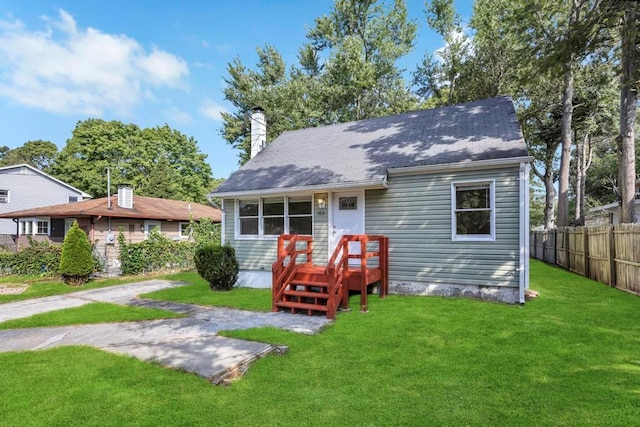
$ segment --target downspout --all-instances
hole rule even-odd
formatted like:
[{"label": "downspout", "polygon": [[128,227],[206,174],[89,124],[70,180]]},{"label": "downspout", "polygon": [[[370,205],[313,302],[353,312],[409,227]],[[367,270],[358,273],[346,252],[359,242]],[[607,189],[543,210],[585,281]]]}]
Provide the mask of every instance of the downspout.
[{"label": "downspout", "polygon": [[20,251],[19,250],[19,239],[20,235],[19,230],[19,218],[15,218],[11,219],[16,223],[16,241],[15,239],[16,247],[16,252]]},{"label": "downspout", "polygon": [[519,246],[519,300],[520,304],[525,304],[525,291],[529,286],[529,231],[529,199],[528,195],[529,187],[529,163],[521,163],[519,173]]},{"label": "downspout", "polygon": [[225,246],[226,242],[226,238],[225,227],[226,220],[225,203],[225,199],[222,199],[221,204],[221,209],[222,213],[221,218],[221,245]]}]

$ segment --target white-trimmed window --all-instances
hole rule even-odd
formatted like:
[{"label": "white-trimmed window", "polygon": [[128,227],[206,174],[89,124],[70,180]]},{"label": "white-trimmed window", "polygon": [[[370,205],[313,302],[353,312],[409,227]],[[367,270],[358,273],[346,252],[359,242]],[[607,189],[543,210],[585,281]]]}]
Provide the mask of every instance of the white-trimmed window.
[{"label": "white-trimmed window", "polygon": [[10,201],[9,194],[9,190],[5,189],[1,190],[0,191],[0,203],[9,203]]},{"label": "white-trimmed window", "polygon": [[297,234],[312,235],[313,227],[313,217],[312,213],[313,203],[311,195],[300,197],[278,197],[240,200],[236,200],[236,237],[276,237],[281,234]]},{"label": "white-trimmed window", "polygon": [[158,232],[161,232],[161,221],[145,220],[144,225],[144,231],[147,236],[153,229],[157,229]]},{"label": "white-trimmed window", "polygon": [[36,233],[35,234],[43,235],[47,235],[49,234],[50,226],[50,221],[47,219],[37,219],[35,223],[35,228]]},{"label": "white-trimmed window", "polygon": [[452,240],[479,241],[495,241],[495,200],[494,181],[472,181],[470,182],[458,182],[452,183]]},{"label": "white-trimmed window", "polygon": [[20,235],[49,235],[50,231],[50,218],[26,218],[19,220],[19,231],[18,229]]},{"label": "white-trimmed window", "polygon": [[192,230],[189,222],[180,222],[179,225],[179,235],[180,237],[185,239],[190,237],[192,233]]}]

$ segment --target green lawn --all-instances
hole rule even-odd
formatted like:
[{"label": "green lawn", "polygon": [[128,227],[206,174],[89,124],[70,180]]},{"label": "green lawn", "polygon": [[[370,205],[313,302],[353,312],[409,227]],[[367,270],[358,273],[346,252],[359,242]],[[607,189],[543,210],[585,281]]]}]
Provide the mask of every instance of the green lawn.
[{"label": "green lawn", "polygon": [[73,287],[65,284],[59,279],[45,279],[32,276],[9,276],[0,278],[0,284],[4,284],[9,283],[17,285],[25,284],[29,286],[23,293],[19,294],[0,295],[0,304],[8,302],[18,301],[28,299],[65,294],[85,290],[118,285],[140,281],[162,278],[173,280],[179,280],[173,277],[180,277],[180,274],[160,275],[131,276],[116,278],[92,280],[81,286]]},{"label": "green lawn", "polygon": [[183,317],[182,315],[164,310],[142,307],[130,307],[107,303],[102,303],[96,302],[78,307],[65,309],[34,315],[29,317],[0,322],[0,330],[6,329],[27,328],[51,326],[58,326],[82,324],[91,324],[100,323],[133,321]]},{"label": "green lawn", "polygon": [[640,418],[640,298],[616,290],[532,260],[531,287],[540,291],[540,297],[522,307],[461,299],[389,296],[385,301],[373,296],[369,301],[369,314],[358,313],[356,296],[352,302],[354,311],[339,314],[336,323],[317,336],[305,336],[273,329],[238,331],[226,335],[289,345],[291,351],[283,356],[270,356],[255,363],[244,378],[227,388],[213,386],[196,376],[88,348],[58,348],[46,351],[0,354],[0,419],[3,425],[437,425],[637,425]]},{"label": "green lawn", "polygon": [[235,288],[230,291],[211,291],[207,282],[194,272],[182,273],[172,275],[170,279],[188,282],[189,285],[158,291],[143,295],[141,297],[167,301],[172,301],[197,305],[230,307],[235,308],[254,311],[270,311],[271,307],[271,289],[263,289]]}]

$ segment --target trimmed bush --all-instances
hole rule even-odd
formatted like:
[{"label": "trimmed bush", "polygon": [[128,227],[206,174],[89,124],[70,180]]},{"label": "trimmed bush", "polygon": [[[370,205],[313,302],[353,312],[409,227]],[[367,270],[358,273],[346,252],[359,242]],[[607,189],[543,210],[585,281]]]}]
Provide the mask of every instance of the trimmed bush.
[{"label": "trimmed bush", "polygon": [[61,249],[61,245],[53,245],[46,241],[39,242],[29,238],[29,246],[21,249],[17,252],[0,252],[0,275],[19,275],[42,276],[48,276],[56,274],[60,263]]},{"label": "trimmed bush", "polygon": [[230,245],[220,246],[213,244],[197,247],[194,259],[197,270],[200,276],[208,282],[212,290],[230,290],[236,284],[238,277],[239,265],[235,256],[235,250]]},{"label": "trimmed bush", "polygon": [[79,227],[77,221],[75,221],[65,237],[62,247],[62,253],[60,261],[59,271],[65,283],[72,286],[77,286],[86,283],[94,268],[94,260],[92,256],[92,247],[85,232]]}]

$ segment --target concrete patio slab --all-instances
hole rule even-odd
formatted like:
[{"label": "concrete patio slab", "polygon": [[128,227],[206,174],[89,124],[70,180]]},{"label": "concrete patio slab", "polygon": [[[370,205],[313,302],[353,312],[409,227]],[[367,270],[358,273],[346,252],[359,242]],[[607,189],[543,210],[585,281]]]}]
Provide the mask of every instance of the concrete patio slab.
[{"label": "concrete patio slab", "polygon": [[0,322],[20,318],[28,317],[37,314],[69,308],[77,307],[94,302],[104,302],[124,304],[138,295],[164,289],[185,285],[185,283],[162,280],[151,280],[140,282],[75,292],[67,294],[41,298],[37,298],[21,301],[0,304]]},{"label": "concrete patio slab", "polygon": [[298,333],[313,334],[332,322],[324,317],[298,315],[268,312],[264,313],[135,298],[140,294],[182,285],[182,283],[154,280],[126,285],[77,292],[61,296],[42,298],[13,303],[0,304],[0,321],[66,308],[79,306],[97,301],[167,310],[189,316],[184,318],[44,328],[20,329],[0,331],[0,352],[38,350],[68,345],[88,345],[110,352],[129,355],[145,361],[153,361],[169,367],[195,373],[217,384],[244,372],[250,363],[267,354],[281,352],[281,348],[269,344],[221,337],[216,334],[222,330],[244,329],[271,326]]}]

